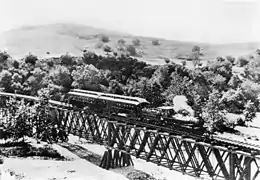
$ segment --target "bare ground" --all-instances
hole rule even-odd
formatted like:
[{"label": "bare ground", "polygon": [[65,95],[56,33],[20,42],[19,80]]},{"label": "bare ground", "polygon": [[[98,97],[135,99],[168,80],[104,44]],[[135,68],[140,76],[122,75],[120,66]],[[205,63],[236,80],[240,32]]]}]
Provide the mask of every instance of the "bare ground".
[{"label": "bare ground", "polygon": [[[122,168],[106,170],[99,167],[100,161],[106,147],[95,144],[92,144],[85,140],[74,136],[70,136],[70,141],[67,143],[52,144],[51,147],[59,152],[67,160],[58,160],[35,157],[22,158],[20,157],[4,157],[4,164],[1,168],[1,173],[0,180],[18,180],[63,180],[61,179],[77,180],[128,180],[126,179],[135,180],[139,179],[146,180],[168,180],[173,178],[171,177],[176,177],[176,179],[190,180],[194,180],[194,177],[185,176],[178,172],[168,170],[167,168],[160,167],[152,163],[148,163],[140,159],[133,158],[134,166]],[[41,147],[45,144],[37,144],[35,140],[31,140],[34,147],[35,146]],[[13,176],[10,175],[10,171],[11,173]]]}]

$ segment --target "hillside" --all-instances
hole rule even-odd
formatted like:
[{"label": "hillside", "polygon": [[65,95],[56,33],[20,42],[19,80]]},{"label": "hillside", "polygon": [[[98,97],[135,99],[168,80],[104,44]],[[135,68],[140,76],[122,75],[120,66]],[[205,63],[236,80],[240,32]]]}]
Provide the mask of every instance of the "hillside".
[{"label": "hillside", "polygon": [[[126,44],[132,44],[132,40],[135,36],[126,33],[122,33],[114,31],[109,31],[88,26],[73,24],[49,24],[51,25],[33,26],[29,26],[11,30],[5,32],[0,35],[0,49],[5,49],[14,57],[22,57],[30,52],[39,56],[45,56],[47,51],[54,56],[69,52],[75,55],[80,55],[84,47],[96,52],[97,53],[104,53],[101,49],[94,48],[99,40],[99,34],[105,34],[109,36],[111,42],[105,43],[115,49],[116,49],[117,41],[122,38],[126,41]],[[174,41],[170,40],[159,39],[161,45],[157,46],[152,45],[152,40],[157,38],[145,37],[138,37],[142,44],[137,48],[138,52],[142,51],[143,57],[142,59],[154,64],[159,64],[164,63],[163,57],[166,57],[172,59],[179,55],[184,56],[190,53],[193,46],[198,45],[203,48],[204,55],[203,59],[211,59],[217,56],[224,56],[229,55],[236,56],[252,54],[259,45],[259,43],[241,43],[233,44],[215,45],[198,43]]]}]

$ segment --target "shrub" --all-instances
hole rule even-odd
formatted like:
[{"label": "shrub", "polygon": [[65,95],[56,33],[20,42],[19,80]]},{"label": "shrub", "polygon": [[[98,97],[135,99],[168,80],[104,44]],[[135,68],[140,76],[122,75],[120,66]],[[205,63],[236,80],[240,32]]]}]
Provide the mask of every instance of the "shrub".
[{"label": "shrub", "polygon": [[126,48],[127,52],[129,52],[130,56],[136,56],[137,55],[136,48],[132,45],[127,45]]},{"label": "shrub", "polygon": [[14,60],[13,65],[14,68],[19,69],[19,62],[16,60]]},{"label": "shrub", "polygon": [[49,72],[49,78],[53,84],[60,86],[63,86],[69,88],[72,82],[72,81],[71,77],[70,72],[67,67],[63,66],[59,66],[61,65],[57,66]]},{"label": "shrub", "polygon": [[53,59],[49,59],[47,60],[47,64],[49,67],[53,67],[54,66],[54,62]]},{"label": "shrub", "polygon": [[124,45],[126,41],[124,39],[120,39],[116,42],[119,44],[123,44]]},{"label": "shrub", "polygon": [[111,52],[112,52],[112,48],[110,46],[106,45],[103,47],[103,49],[107,54]]},{"label": "shrub", "polygon": [[225,60],[223,57],[219,56],[216,58],[218,62],[224,62]]},{"label": "shrub", "polygon": [[29,63],[33,65],[35,65],[37,60],[38,60],[37,56],[35,56],[31,54],[30,54],[26,56],[25,59],[25,63]]},{"label": "shrub", "polygon": [[1,52],[0,50],[0,62],[4,62],[10,57],[8,53],[4,51],[5,52]]},{"label": "shrub", "polygon": [[165,58],[165,62],[167,65],[170,61],[170,59],[169,58]]},{"label": "shrub", "polygon": [[239,57],[237,61],[237,65],[240,67],[242,67],[248,64],[250,62],[244,57]]},{"label": "shrub", "polygon": [[119,54],[117,52],[113,52],[113,54],[115,57]]},{"label": "shrub", "polygon": [[192,52],[196,52],[200,53],[201,49],[198,45],[195,45],[194,47],[193,45]]},{"label": "shrub", "polygon": [[65,53],[67,54],[61,56],[60,58],[61,60],[61,64],[66,65],[72,65],[73,63],[73,58],[69,53]]},{"label": "shrub", "polygon": [[159,46],[157,45],[161,45],[160,44],[159,40],[152,40],[152,45]]},{"label": "shrub", "polygon": [[104,43],[106,43],[110,41],[109,37],[107,35],[103,34],[101,35],[100,36],[100,41]]},{"label": "shrub", "polygon": [[231,56],[227,56],[226,58],[233,66],[235,62],[235,58]]},{"label": "shrub", "polygon": [[248,100],[245,106],[245,110],[244,108],[243,114],[245,115],[245,121],[249,121],[252,122],[253,118],[257,117],[256,116],[256,112],[257,110],[253,102],[252,103],[250,99],[249,102]]},{"label": "shrub", "polygon": [[206,124],[208,129],[211,131],[221,130],[227,120],[226,117],[226,112],[225,112],[223,104],[220,101],[221,97],[221,93],[218,93],[220,92],[214,90],[209,96],[209,99],[205,105],[206,106],[202,108],[202,117]]},{"label": "shrub", "polygon": [[134,38],[132,41],[132,44],[135,46],[139,46],[140,44],[140,40],[138,38]]}]

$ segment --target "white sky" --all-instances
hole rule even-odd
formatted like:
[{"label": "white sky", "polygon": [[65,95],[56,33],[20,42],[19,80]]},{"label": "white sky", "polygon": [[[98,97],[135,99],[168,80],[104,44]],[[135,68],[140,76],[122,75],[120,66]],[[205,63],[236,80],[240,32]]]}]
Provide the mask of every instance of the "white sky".
[{"label": "white sky", "polygon": [[191,41],[196,41],[216,43],[223,43],[253,41],[260,41],[260,0],[0,0],[0,31],[11,29],[24,25],[31,25],[51,23],[59,21],[68,21],[73,22],[120,31],[128,32],[136,35],[161,37],[169,39]]}]

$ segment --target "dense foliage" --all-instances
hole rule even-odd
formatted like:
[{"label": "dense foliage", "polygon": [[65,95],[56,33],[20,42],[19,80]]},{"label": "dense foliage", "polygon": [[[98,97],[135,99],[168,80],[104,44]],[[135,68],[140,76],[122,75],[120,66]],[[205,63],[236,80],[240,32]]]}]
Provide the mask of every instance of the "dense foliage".
[{"label": "dense foliage", "polygon": [[[77,88],[135,96],[146,98],[155,107],[163,105],[173,105],[173,98],[177,95],[184,95],[188,98],[188,103],[195,111],[195,116],[204,120],[212,128],[217,129],[224,125],[231,126],[227,121],[225,115],[227,113],[242,113],[246,116],[245,121],[251,121],[255,114],[259,109],[260,77],[258,69],[260,63],[254,59],[248,60],[240,57],[236,63],[234,58],[230,56],[225,58],[219,57],[203,66],[197,66],[193,69],[186,68],[186,63],[178,64],[168,61],[163,65],[150,65],[127,55],[101,56],[89,51],[84,50],[82,57],[74,57],[67,53],[59,58],[40,59],[34,55],[30,54],[23,59],[17,60],[13,60],[6,52],[1,54],[0,86],[4,92],[18,93],[35,96],[42,94],[47,93],[51,99],[60,100],[66,100],[66,93],[72,88]],[[127,45],[126,49],[132,55],[136,54],[134,46],[141,44],[137,39],[133,39],[133,45]],[[238,74],[234,74],[232,69],[236,66],[243,67],[245,71]],[[202,56],[200,47],[194,46],[192,52]],[[122,39],[117,42],[124,48],[125,41]],[[107,40],[105,36],[101,36],[101,41],[106,42]],[[105,46],[104,50],[108,53],[112,50]]]}]

